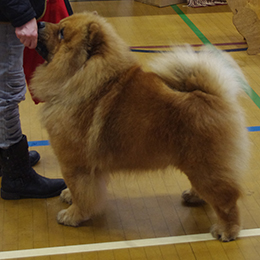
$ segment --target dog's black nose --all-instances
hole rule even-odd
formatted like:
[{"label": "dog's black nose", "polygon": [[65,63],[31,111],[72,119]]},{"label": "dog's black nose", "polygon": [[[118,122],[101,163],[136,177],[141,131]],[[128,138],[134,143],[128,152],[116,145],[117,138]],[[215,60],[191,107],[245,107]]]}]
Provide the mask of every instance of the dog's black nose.
[{"label": "dog's black nose", "polygon": [[46,28],[45,27],[45,23],[43,22],[39,22],[37,23],[38,29],[39,30]]}]

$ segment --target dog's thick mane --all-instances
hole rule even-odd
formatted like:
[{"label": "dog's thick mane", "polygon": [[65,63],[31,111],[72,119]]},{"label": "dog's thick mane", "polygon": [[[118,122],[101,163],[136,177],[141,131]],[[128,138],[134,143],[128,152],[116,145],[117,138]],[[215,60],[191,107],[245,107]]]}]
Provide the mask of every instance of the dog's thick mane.
[{"label": "dog's thick mane", "polygon": [[[59,65],[57,67],[55,58],[49,63],[45,63],[37,68],[34,76],[32,80],[32,85],[38,86],[32,90],[36,97],[37,96],[41,97],[41,101],[65,102],[68,96],[71,102],[74,96],[77,98],[78,96],[87,97],[100,86],[101,87],[118,76],[118,74],[123,73],[135,66],[141,66],[134,54],[130,52],[129,47],[117,34],[111,25],[104,18],[93,13],[84,12],[86,13],[75,14],[74,16],[83,17],[88,16],[86,27],[95,22],[98,26],[98,33],[104,37],[104,46],[99,46],[101,50],[100,52],[88,58],[82,66],[71,75],[69,72],[73,69],[67,60],[59,61]],[[51,85],[55,85],[51,92],[49,90]],[[48,78],[41,76],[48,74]],[[94,41],[92,44],[101,44]],[[76,90],[81,93],[74,94]]]}]

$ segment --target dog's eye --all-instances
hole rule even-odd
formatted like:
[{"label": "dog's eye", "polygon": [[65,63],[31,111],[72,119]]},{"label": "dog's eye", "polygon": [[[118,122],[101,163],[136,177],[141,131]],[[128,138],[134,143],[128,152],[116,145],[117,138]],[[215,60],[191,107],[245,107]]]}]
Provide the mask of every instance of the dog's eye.
[{"label": "dog's eye", "polygon": [[59,36],[60,40],[64,39],[64,28],[62,28],[59,32]]}]

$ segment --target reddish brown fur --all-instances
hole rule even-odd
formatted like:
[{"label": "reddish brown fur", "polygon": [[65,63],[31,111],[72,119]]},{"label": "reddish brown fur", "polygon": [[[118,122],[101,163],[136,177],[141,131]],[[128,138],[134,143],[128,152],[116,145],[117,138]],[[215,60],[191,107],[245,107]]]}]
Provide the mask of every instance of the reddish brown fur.
[{"label": "reddish brown fur", "polygon": [[[44,123],[49,133],[51,144],[59,161],[63,175],[69,189],[62,193],[61,198],[73,205],[58,214],[58,222],[67,225],[76,226],[102,210],[109,173],[118,172],[139,172],[166,168],[170,165],[180,169],[188,176],[193,188],[190,194],[194,197],[196,193],[213,207],[218,217],[218,224],[212,227],[212,234],[216,237],[220,236],[223,241],[235,240],[240,228],[240,221],[237,201],[241,194],[239,176],[242,171],[242,161],[247,158],[247,135],[240,106],[234,101],[230,101],[216,90],[213,83],[207,83],[207,76],[200,74],[189,77],[181,84],[176,80],[164,79],[152,72],[144,72],[133,55],[104,19],[89,13],[68,17],[56,26],[47,25],[42,37],[57,35],[60,28],[64,28],[64,40],[53,40],[46,43],[50,53],[47,63],[37,69],[32,87],[35,96],[45,101],[42,113]],[[207,93],[202,87],[205,81],[208,88],[217,94]]]}]

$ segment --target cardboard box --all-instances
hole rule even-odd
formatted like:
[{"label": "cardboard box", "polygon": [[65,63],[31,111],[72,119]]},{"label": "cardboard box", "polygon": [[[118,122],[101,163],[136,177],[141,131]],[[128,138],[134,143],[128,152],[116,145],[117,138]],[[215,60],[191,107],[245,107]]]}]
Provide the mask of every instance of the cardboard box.
[{"label": "cardboard box", "polygon": [[163,7],[171,5],[183,3],[187,3],[187,0],[134,0],[140,2],[147,4],[154,5],[154,6]]}]

